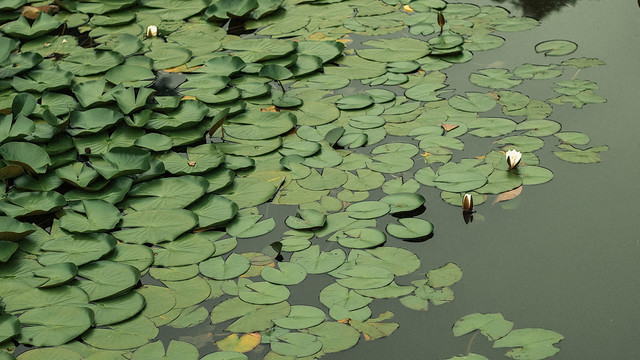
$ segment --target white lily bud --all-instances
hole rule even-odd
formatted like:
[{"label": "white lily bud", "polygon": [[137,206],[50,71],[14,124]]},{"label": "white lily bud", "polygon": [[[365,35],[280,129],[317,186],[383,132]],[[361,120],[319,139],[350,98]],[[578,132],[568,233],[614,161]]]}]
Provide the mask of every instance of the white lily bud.
[{"label": "white lily bud", "polygon": [[149,25],[146,30],[146,37],[156,37],[158,34],[158,30],[157,26],[153,25]]},{"label": "white lily bud", "polygon": [[462,207],[463,211],[468,212],[468,211],[472,211],[473,207],[473,199],[471,194],[466,193],[463,198]]},{"label": "white lily bud", "polygon": [[517,167],[521,160],[522,156],[522,154],[518,151],[514,149],[513,149],[506,152],[506,160],[508,165],[510,169]]}]

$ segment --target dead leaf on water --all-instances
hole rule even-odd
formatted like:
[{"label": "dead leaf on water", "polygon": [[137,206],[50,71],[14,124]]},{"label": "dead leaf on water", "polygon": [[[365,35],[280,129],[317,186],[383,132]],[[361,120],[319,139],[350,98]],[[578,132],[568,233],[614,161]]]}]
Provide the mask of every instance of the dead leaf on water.
[{"label": "dead leaf on water", "polygon": [[261,343],[261,334],[256,332],[252,333],[245,334],[239,337],[238,334],[234,333],[219,341],[215,342],[215,344],[220,350],[225,351],[231,351],[243,353],[253,350],[257,346]]},{"label": "dead leaf on water", "polygon": [[199,69],[203,66],[200,65],[196,66],[190,68],[185,65],[181,65],[179,66],[161,70],[161,71],[172,73],[176,73],[191,72]]},{"label": "dead leaf on water", "polygon": [[510,200],[518,196],[522,191],[522,185],[517,188],[497,195],[497,196],[492,203],[492,205],[496,204],[498,202]]},{"label": "dead leaf on water", "polygon": [[441,123],[441,125],[446,131],[450,131],[460,126],[458,125],[445,123]]}]

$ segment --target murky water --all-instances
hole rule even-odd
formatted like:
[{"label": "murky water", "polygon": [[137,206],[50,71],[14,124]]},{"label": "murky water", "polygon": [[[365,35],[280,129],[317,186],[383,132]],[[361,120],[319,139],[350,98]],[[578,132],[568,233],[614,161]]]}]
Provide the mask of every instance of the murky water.
[{"label": "murky water", "polygon": [[[587,105],[583,110],[574,110],[568,105],[556,106],[550,118],[562,123],[564,131],[580,131],[591,136],[591,146],[610,145],[610,151],[601,154],[603,162],[589,165],[567,164],[551,154],[552,146],[545,147],[540,154],[542,165],[554,170],[554,180],[541,186],[525,186],[518,209],[508,210],[487,203],[477,208],[476,221],[466,226],[458,209],[442,203],[436,191],[427,194],[427,218],[437,226],[434,238],[424,243],[389,244],[408,248],[419,255],[425,268],[435,268],[452,260],[464,270],[463,279],[453,287],[457,298],[453,303],[431,308],[425,313],[408,311],[395,301],[375,302],[374,314],[391,308],[401,326],[391,337],[359,345],[348,351],[326,357],[334,359],[361,358],[390,359],[442,359],[466,353],[469,337],[454,338],[450,328],[458,318],[473,312],[500,312],[518,328],[539,327],[557,331],[565,336],[554,359],[637,359],[637,339],[640,332],[640,239],[636,229],[640,166],[636,156],[640,151],[640,129],[637,79],[640,50],[640,9],[635,1],[608,1],[586,0],[544,1],[537,0],[475,1],[471,3],[501,5],[517,15],[535,16],[541,19],[541,26],[528,32],[503,34],[508,41],[501,48],[475,55],[471,63],[455,67],[456,71],[471,71],[498,61],[505,63],[500,67],[511,68],[523,63],[546,64],[564,61],[534,53],[533,48],[540,41],[551,39],[568,39],[580,44],[578,50],[568,57],[597,57],[607,62],[607,66],[582,70],[584,78],[597,82],[600,87],[598,93],[608,99],[608,103]],[[478,335],[471,346],[471,351],[493,359],[502,358],[506,349],[492,349],[490,342]],[[448,74],[453,88],[467,78],[468,73]],[[533,98],[550,98],[549,88],[539,94],[528,92]]]}]

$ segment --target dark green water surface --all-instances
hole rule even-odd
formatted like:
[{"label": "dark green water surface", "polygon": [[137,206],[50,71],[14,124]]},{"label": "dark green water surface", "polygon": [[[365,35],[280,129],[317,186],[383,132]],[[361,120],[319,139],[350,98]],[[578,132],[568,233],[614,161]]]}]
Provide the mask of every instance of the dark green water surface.
[{"label": "dark green water surface", "polygon": [[[450,328],[458,318],[473,312],[500,312],[515,324],[515,328],[538,327],[557,331],[566,337],[558,346],[562,350],[552,359],[633,359],[638,357],[638,335],[640,331],[640,237],[637,233],[640,165],[637,155],[640,151],[640,105],[637,80],[640,49],[640,9],[635,1],[511,1],[468,1],[480,5],[502,5],[516,15],[541,16],[541,26],[525,32],[504,34],[507,42],[498,49],[476,55],[470,63],[454,67],[461,71],[486,67],[495,62],[503,62],[499,67],[512,68],[522,63],[551,64],[555,59],[534,53],[533,47],[542,40],[565,39],[578,43],[578,49],[571,57],[595,57],[606,61],[606,66],[581,70],[584,76],[600,85],[599,93],[609,101],[604,104],[588,105],[578,112],[568,105],[556,106],[550,118],[563,123],[563,131],[580,131],[590,135],[593,145],[608,144],[611,150],[602,154],[602,163],[583,165],[568,164],[553,156],[547,147],[540,152],[541,163],[554,171],[554,181],[541,185],[524,187],[518,209],[506,210],[488,202],[479,207],[473,223],[465,226],[458,209],[444,204],[436,194],[427,194],[427,218],[436,225],[435,237],[425,243],[403,245],[418,254],[426,268],[435,268],[453,260],[465,272],[462,280],[453,287],[457,300],[444,306],[432,307],[425,313],[402,310],[395,302],[388,302],[401,326],[392,336],[356,346],[351,350],[327,357],[334,359],[442,359],[466,353],[469,337],[454,338]],[[504,349],[493,349],[484,336],[474,338],[471,351],[493,359],[504,358]],[[447,73],[453,88],[465,80],[469,73]],[[540,93],[527,92],[533,98],[549,98],[552,89],[542,89]]]}]

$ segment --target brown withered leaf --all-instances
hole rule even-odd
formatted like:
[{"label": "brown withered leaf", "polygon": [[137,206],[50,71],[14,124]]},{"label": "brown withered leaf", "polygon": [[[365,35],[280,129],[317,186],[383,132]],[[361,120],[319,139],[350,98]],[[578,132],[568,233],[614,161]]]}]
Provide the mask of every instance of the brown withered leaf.
[{"label": "brown withered leaf", "polygon": [[353,41],[350,37],[349,35],[346,35],[341,38],[337,40],[337,41],[342,43],[346,45],[347,44],[352,43]]},{"label": "brown withered leaf", "polygon": [[498,194],[492,203],[492,205],[496,204],[498,202],[510,200],[518,196],[522,191],[522,185],[517,188],[509,191]]},{"label": "brown withered leaf", "polygon": [[171,73],[175,73],[192,72],[201,68],[202,67],[201,65],[195,66],[190,68],[183,64],[179,66],[170,68],[164,69],[162,71]]},{"label": "brown withered leaf", "polygon": [[29,19],[34,20],[39,16],[40,12],[44,12],[51,15],[56,13],[59,11],[59,7],[55,5],[47,5],[43,6],[36,7],[32,6],[23,6],[21,9],[21,15]]},{"label": "brown withered leaf", "polygon": [[316,41],[323,41],[327,40],[327,36],[323,33],[321,32],[317,32],[312,34],[307,37],[307,40]]},{"label": "brown withered leaf", "polygon": [[446,131],[450,131],[458,127],[459,125],[445,123],[441,123],[441,125]]}]

